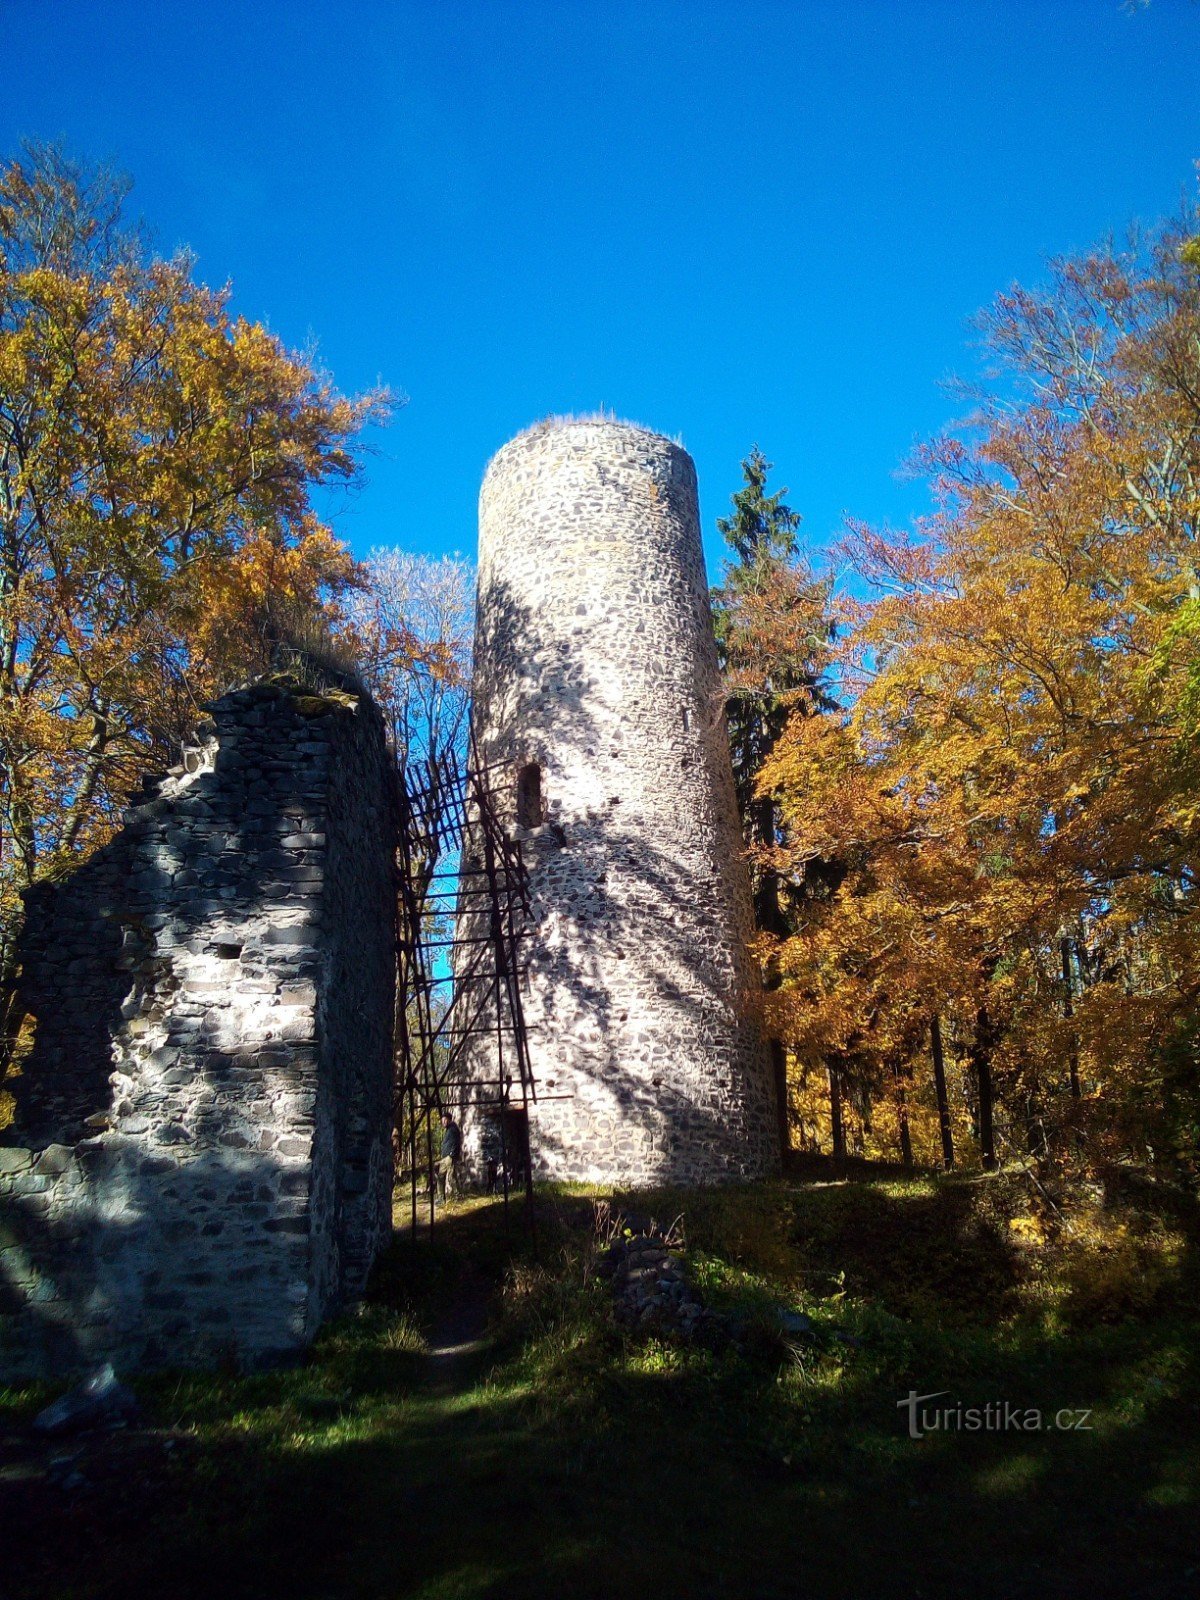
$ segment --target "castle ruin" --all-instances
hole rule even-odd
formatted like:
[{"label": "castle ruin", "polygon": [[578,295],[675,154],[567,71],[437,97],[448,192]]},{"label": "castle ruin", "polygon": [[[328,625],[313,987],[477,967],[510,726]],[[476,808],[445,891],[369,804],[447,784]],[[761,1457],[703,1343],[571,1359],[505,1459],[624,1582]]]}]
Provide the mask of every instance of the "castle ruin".
[{"label": "castle ruin", "polygon": [[259,1363],[300,1351],[330,1312],[362,1292],[372,1260],[391,1232],[392,1035],[395,982],[394,773],[380,714],[367,697],[265,684],[226,695],[210,708],[212,721],[179,770],[148,785],[118,834],[65,880],[40,884],[28,895],[20,995],[34,1038],[18,1087],[18,1120],[0,1136],[0,1380],[66,1375],[107,1359],[126,1369],[204,1364],[226,1356]]},{"label": "castle ruin", "polygon": [[[403,835],[396,769],[380,713],[366,694],[276,681],[226,694],[180,768],[147,784],[118,833],[71,874],[28,892],[19,999],[29,1021],[15,1123],[0,1135],[0,1377],[60,1376],[106,1359],[126,1368],[204,1364],[229,1354],[257,1363],[301,1351],[327,1315],[358,1295],[391,1228],[394,1032],[398,942],[396,848]],[[499,901],[478,902],[480,832],[465,815],[459,929],[483,918],[494,992],[520,993],[536,1099],[514,1103],[500,1028],[471,1027],[453,1056],[466,1074],[446,1089],[462,1113],[469,1166],[482,1178],[491,1151],[526,1152],[538,1177],[627,1184],[712,1184],[770,1174],[780,1161],[774,1085],[756,1019],[757,974],[746,949],[752,921],[700,536],[695,468],[683,448],[639,426],[596,419],[545,422],[514,439],[489,464],[481,495],[473,756],[506,851],[519,842],[527,967],[518,979],[498,937]]]}]

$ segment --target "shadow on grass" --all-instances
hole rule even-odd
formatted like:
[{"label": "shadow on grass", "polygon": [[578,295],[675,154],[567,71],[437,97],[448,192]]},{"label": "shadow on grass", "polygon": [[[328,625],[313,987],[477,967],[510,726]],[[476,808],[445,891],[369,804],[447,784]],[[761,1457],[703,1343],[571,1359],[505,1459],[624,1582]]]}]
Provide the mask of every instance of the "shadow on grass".
[{"label": "shadow on grass", "polygon": [[1023,1264],[1007,1226],[1007,1218],[981,1212],[971,1185],[964,1183],[927,1186],[915,1183],[884,1190],[874,1185],[856,1184],[810,1195],[797,1203],[793,1236],[805,1273],[818,1283],[836,1281],[851,1295],[868,1295],[897,1316],[915,1316],[939,1305],[941,1316],[962,1323],[1006,1317],[1016,1311]]},{"label": "shadow on grass", "polygon": [[[9,1507],[0,1591],[113,1598],[130,1594],[430,1597],[810,1596],[1137,1597],[1192,1600],[1197,1590],[1197,1316],[1181,1299],[1166,1315],[1071,1332],[994,1314],[1010,1287],[974,1299],[958,1327],[938,1317],[933,1301],[916,1295],[903,1315],[903,1275],[887,1256],[904,1242],[962,1247],[975,1274],[994,1258],[957,1199],[912,1189],[863,1193],[770,1187],[689,1197],[692,1245],[759,1271],[791,1261],[801,1279],[848,1249],[865,1292],[840,1304],[864,1342],[790,1364],[624,1339],[579,1268],[590,1206],[585,1197],[542,1200],[542,1276],[519,1243],[515,1266],[534,1282],[524,1309],[497,1320],[495,1343],[480,1359],[434,1376],[413,1319],[430,1335],[465,1303],[496,1294],[513,1265],[495,1207],[466,1205],[447,1214],[434,1241],[399,1239],[375,1278],[365,1315],[335,1325],[301,1370],[249,1379],[188,1378],[142,1386],[155,1420],[179,1442],[156,1469],[128,1482]],[[950,1390],[946,1403],[1040,1407],[1048,1428],[937,1432],[912,1441],[898,1403],[908,1391]],[[1092,1412],[1084,1431],[1052,1426],[1061,1408]],[[948,1277],[937,1294],[959,1294],[962,1280]],[[676,1196],[648,1197],[663,1214]]]}]

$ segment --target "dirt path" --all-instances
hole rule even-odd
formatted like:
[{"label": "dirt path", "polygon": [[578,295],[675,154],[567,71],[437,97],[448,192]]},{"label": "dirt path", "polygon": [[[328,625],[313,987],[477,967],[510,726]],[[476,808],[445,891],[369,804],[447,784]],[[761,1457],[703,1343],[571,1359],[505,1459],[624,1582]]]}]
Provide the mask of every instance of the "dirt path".
[{"label": "dirt path", "polygon": [[430,1381],[436,1386],[457,1385],[479,1364],[492,1348],[493,1340],[487,1336],[490,1296],[487,1284],[475,1274],[465,1274],[453,1304],[437,1319],[430,1337],[427,1361]]}]

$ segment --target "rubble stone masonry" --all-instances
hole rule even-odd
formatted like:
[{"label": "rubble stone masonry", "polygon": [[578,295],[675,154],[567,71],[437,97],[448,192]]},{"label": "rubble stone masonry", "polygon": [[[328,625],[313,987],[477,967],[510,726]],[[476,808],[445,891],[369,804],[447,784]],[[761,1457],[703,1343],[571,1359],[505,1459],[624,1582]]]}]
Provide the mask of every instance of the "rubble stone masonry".
[{"label": "rubble stone masonry", "polygon": [[[479,592],[474,690],[477,736],[529,862],[534,917],[523,998],[539,1101],[531,1110],[529,1133],[535,1173],[561,1179],[630,1183],[712,1183],[761,1176],[779,1165],[778,1126],[768,1057],[756,1023],[758,976],[746,952],[752,917],[701,542],[695,468],[684,448],[642,428],[604,418],[545,421],[509,442],[488,465],[480,500]],[[483,1037],[471,1048],[473,1089],[464,1124],[468,1158],[477,1171],[496,1140],[486,1103],[496,1095],[496,1048]]]},{"label": "rubble stone masonry", "polygon": [[18,1085],[17,1121],[0,1136],[0,1379],[67,1375],[105,1358],[126,1369],[206,1363],[229,1354],[263,1362],[303,1347],[329,1312],[361,1292],[373,1258],[390,1231],[392,1038],[394,997],[394,780],[379,713],[366,697],[268,684],[231,693],[209,708],[212,720],[180,769],[146,788],[113,840],[65,880],[39,885],[28,897],[21,995],[35,1033]]}]

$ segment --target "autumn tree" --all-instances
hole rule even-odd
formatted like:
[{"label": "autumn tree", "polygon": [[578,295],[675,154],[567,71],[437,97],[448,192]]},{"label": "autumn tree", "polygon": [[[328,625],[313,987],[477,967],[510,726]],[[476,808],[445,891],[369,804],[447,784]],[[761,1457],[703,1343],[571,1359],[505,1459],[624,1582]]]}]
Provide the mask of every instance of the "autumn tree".
[{"label": "autumn tree", "polygon": [[200,284],[188,255],[159,259],[123,214],[128,185],[103,169],[87,170],[53,149],[32,146],[0,171],[0,879],[7,972],[20,890],[39,876],[60,870],[101,839],[146,768],[162,763],[210,691],[262,665],[286,617],[322,608],[353,579],[353,562],[312,510],[314,486],[350,482],[357,470],[353,444],[366,419],[382,414],[386,395],[347,400],[307,360],[287,351],[267,329],[232,313],[229,292]]},{"label": "autumn tree", "polygon": [[846,681],[856,689],[852,710],[834,731],[791,720],[760,780],[795,827],[780,866],[795,875],[814,850],[841,849],[860,864],[778,955],[798,1035],[877,1036],[897,1050],[918,1014],[947,1017],[962,1044],[985,1161],[992,1099],[996,1153],[1038,1151],[1064,1159],[1082,1137],[1090,1153],[1193,1162],[1198,1121],[1196,707],[1200,579],[1195,558],[1200,489],[1200,277],[1192,220],[1054,264],[1041,290],[1011,289],[979,321],[991,369],[969,422],[921,451],[938,509],[905,536],[856,527],[846,549],[875,598],[847,608]]},{"label": "autumn tree", "polygon": [[759,943],[778,980],[764,998],[772,1032],[787,1041],[798,1110],[829,1097],[830,1135],[835,1154],[844,1154],[847,1113],[852,1107],[866,1130],[872,1108],[885,1109],[899,1139],[920,1107],[910,1103],[908,1080],[933,1016],[959,1000],[958,978],[964,952],[976,937],[980,906],[971,864],[955,851],[944,817],[928,795],[915,798],[889,785],[859,746],[852,712],[792,720],[763,769],[760,786],[775,794],[781,833],[774,855],[788,912],[789,934],[781,940],[762,934]]},{"label": "autumn tree", "polygon": [[[359,586],[346,602],[345,615],[361,674],[388,719],[391,743],[400,773],[426,792],[426,803],[434,813],[453,802],[454,777],[468,760],[469,693],[474,622],[474,570],[468,563],[450,555],[433,559],[395,548],[373,549],[361,567]],[[429,854],[416,864],[418,898],[427,901],[438,860]]]}]

